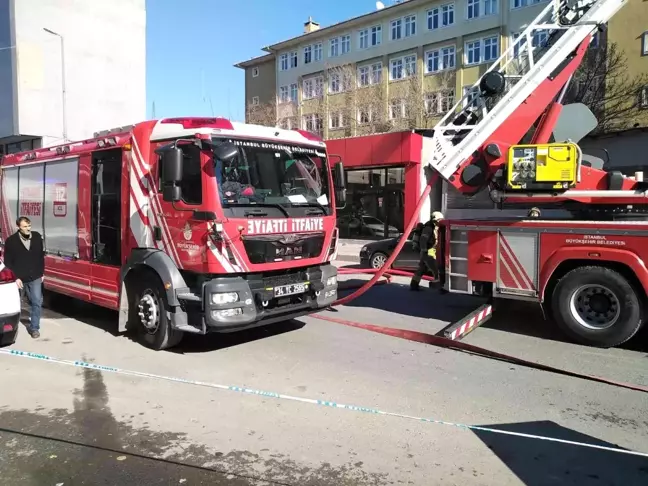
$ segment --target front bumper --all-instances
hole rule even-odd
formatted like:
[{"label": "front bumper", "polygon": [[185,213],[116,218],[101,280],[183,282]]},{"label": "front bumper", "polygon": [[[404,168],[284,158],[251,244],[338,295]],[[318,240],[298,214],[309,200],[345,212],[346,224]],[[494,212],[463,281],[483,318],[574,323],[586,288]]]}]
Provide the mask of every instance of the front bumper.
[{"label": "front bumper", "polygon": [[[247,278],[237,277],[223,277],[212,279],[204,284],[202,296],[204,313],[203,318],[208,331],[229,332],[290,319],[311,313],[331,305],[337,298],[337,268],[332,265],[323,265],[282,275],[266,276],[257,276],[251,275]],[[275,297],[275,287],[305,283],[305,292],[292,295]],[[225,303],[213,303],[211,294],[232,294],[237,293],[238,301]]]},{"label": "front bumper", "polygon": [[16,313],[18,314],[13,314],[0,316],[0,346],[7,346],[12,344],[15,342],[20,322],[20,313]]}]

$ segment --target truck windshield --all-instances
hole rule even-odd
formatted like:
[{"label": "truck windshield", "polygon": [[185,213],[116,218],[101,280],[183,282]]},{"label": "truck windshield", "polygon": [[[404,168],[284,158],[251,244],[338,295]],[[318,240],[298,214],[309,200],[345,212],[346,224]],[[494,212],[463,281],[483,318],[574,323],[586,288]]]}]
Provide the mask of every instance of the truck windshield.
[{"label": "truck windshield", "polygon": [[[327,159],[324,150],[310,147],[264,142],[230,139],[238,148],[238,155],[230,161],[215,160],[215,173],[219,188],[219,194],[224,207],[244,206],[258,204],[288,206],[316,206],[327,212],[330,202]],[[214,145],[225,140],[214,139]]]}]

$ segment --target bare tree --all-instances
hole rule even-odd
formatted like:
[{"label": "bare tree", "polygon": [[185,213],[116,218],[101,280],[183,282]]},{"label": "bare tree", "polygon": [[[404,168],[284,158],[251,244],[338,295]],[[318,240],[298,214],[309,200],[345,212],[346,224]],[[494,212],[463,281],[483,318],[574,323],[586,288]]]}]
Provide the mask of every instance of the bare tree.
[{"label": "bare tree", "polygon": [[580,102],[586,104],[598,119],[599,124],[596,131],[602,133],[623,130],[632,127],[639,115],[640,92],[648,83],[648,74],[644,73],[633,75],[629,74],[627,58],[625,54],[616,43],[609,43],[606,50],[603,45],[598,49],[590,49],[576,73],[567,97],[569,102]]},{"label": "bare tree", "polygon": [[277,106],[276,102],[272,101],[260,104],[248,104],[246,112],[246,121],[249,123],[267,126],[277,126],[279,121]]}]

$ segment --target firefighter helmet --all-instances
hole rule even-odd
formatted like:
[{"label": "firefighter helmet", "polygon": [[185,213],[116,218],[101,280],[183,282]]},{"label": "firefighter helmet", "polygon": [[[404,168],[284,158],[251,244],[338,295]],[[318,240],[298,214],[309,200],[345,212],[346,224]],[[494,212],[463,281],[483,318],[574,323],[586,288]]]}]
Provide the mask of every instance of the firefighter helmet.
[{"label": "firefighter helmet", "polygon": [[444,215],[441,212],[437,211],[433,211],[431,214],[431,220],[435,222],[444,219]]}]

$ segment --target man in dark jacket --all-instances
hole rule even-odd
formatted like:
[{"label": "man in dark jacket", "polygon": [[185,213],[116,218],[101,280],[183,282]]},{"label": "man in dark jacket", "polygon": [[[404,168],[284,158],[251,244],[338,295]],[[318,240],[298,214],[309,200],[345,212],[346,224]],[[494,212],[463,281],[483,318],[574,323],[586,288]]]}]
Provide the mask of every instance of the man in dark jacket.
[{"label": "man in dark jacket", "polygon": [[435,210],[431,215],[431,219],[418,229],[420,232],[417,247],[419,251],[419,265],[410,282],[410,290],[414,291],[419,290],[420,281],[426,271],[431,272],[436,282],[430,282],[431,287],[437,283],[439,279],[439,274],[437,261],[438,233],[438,226],[443,218],[443,214]]},{"label": "man in dark jacket", "polygon": [[16,222],[19,230],[8,238],[5,243],[4,263],[17,276],[17,284],[22,293],[26,294],[31,307],[29,334],[34,338],[40,337],[40,321],[43,297],[42,284],[44,277],[45,255],[42,237],[39,233],[31,230],[31,222],[29,218],[22,216]]}]

